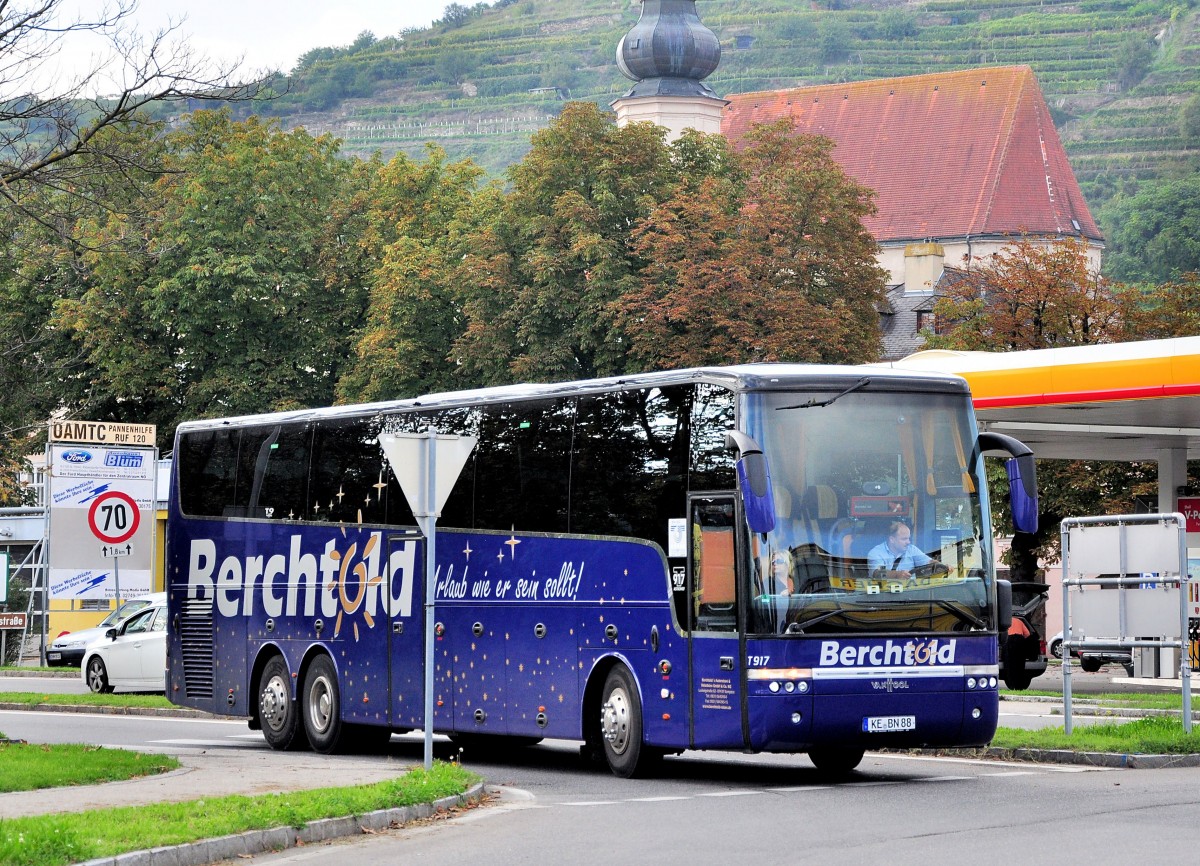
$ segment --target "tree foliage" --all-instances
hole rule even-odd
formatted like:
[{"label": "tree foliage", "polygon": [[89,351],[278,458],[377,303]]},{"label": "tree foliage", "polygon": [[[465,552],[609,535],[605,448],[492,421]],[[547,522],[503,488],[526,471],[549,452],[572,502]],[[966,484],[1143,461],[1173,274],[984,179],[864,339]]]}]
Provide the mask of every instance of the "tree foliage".
[{"label": "tree foliage", "polygon": [[133,221],[117,214],[95,223],[85,262],[87,288],[78,300],[60,302],[56,324],[75,337],[95,371],[90,393],[80,404],[107,407],[119,402],[125,410],[169,429],[181,418],[244,413],[331,403],[336,379],[364,305],[360,287],[340,282],[325,261],[328,246],[338,243],[329,220],[333,201],[341,194],[348,167],[337,155],[336,142],[253,120],[234,124],[227,113],[199,112],[168,138],[168,171],[161,176],[146,215]]},{"label": "tree foliage", "polygon": [[1114,285],[1091,268],[1083,240],[1070,237],[1049,245],[1034,237],[1022,236],[988,261],[972,267],[946,290],[933,309],[939,331],[927,338],[926,347],[974,350],[1018,350],[1110,342],[1129,338],[1130,296],[1121,286]]},{"label": "tree foliage", "polygon": [[1200,176],[1193,175],[1185,178],[1143,182],[1133,194],[1119,194],[1101,209],[1100,217],[1108,242],[1105,270],[1112,278],[1125,281],[1162,283],[1174,280],[1189,272],[1200,272]]},{"label": "tree foliage", "polygon": [[464,238],[491,207],[484,203],[495,197],[477,194],[482,171],[469,161],[446,165],[444,152],[432,147],[422,164],[400,154],[385,166],[367,164],[372,180],[359,191],[353,211],[362,215],[350,232],[362,252],[363,278],[370,288],[366,319],[356,338],[355,355],[338,384],[339,400],[350,401],[393,399],[457,386],[457,368],[448,357],[449,348],[465,328],[456,290],[457,266],[467,251]]},{"label": "tree foliage", "polygon": [[[1193,334],[1200,317],[1200,284],[1195,277],[1141,292],[1103,278],[1089,267],[1084,244],[1075,238],[1045,246],[1025,236],[981,267],[974,267],[934,306],[939,331],[927,339],[928,348],[1001,351],[1071,346]],[[1129,513],[1137,509],[1138,500],[1157,496],[1157,474],[1155,464],[1094,461],[1038,460],[1037,469],[1040,494],[1040,527],[1036,535],[1015,535],[1009,561],[1016,579],[1033,579],[1040,559],[1058,561],[1061,521],[1067,517]],[[1007,507],[1007,482],[997,464],[990,473],[1000,528],[1012,532],[1011,516]]]},{"label": "tree foliage", "polygon": [[582,378],[623,372],[626,348],[615,330],[611,303],[628,289],[642,263],[626,248],[630,231],[667,193],[676,178],[662,130],[643,123],[619,129],[591,103],[568,103],[557,122],[534,136],[531,153],[509,173],[512,187],[492,216],[474,233],[460,271],[466,328],[453,350],[466,375],[481,383]]},{"label": "tree foliage", "polygon": [[643,220],[633,234],[633,248],[647,263],[640,275],[640,286],[615,302],[636,365],[644,368],[757,361],[862,362],[877,359],[880,350],[877,305],[882,302],[885,275],[875,262],[876,244],[860,220],[874,212],[872,193],[849,178],[832,158],[832,142],[822,137],[795,134],[791,121],[755,128],[746,138],[744,149],[734,155],[713,144],[729,167],[722,173],[679,185],[675,193]]}]

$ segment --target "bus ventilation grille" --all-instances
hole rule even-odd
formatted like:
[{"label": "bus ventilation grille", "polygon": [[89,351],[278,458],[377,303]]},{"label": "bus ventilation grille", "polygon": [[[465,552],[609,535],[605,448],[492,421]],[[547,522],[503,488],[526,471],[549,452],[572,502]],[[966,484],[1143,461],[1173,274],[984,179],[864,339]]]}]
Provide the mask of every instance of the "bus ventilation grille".
[{"label": "bus ventilation grille", "polygon": [[186,694],[188,698],[212,698],[214,685],[213,620],[213,598],[185,600],[179,625]]}]

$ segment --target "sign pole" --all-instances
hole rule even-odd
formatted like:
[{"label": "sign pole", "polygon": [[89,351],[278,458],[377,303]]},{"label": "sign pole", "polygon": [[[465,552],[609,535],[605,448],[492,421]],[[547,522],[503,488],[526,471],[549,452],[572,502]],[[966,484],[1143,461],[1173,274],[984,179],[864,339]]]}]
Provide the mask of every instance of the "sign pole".
[{"label": "sign pole", "polygon": [[432,766],[432,743],[434,704],[435,628],[436,566],[436,505],[437,501],[436,480],[436,430],[430,426],[427,430],[427,503],[430,509],[426,516],[425,630],[425,642],[424,768],[428,771]]}]

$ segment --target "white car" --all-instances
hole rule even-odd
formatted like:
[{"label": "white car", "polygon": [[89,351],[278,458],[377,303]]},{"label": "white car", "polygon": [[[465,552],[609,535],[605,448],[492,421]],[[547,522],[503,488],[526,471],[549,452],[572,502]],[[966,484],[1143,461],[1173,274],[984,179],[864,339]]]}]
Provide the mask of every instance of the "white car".
[{"label": "white car", "polygon": [[97,693],[109,693],[119,688],[124,691],[165,692],[167,607],[164,594],[162,598],[137,613],[120,626],[108,630],[105,635],[86,647],[81,676],[91,691]]},{"label": "white car", "polygon": [[47,652],[47,661],[50,666],[81,666],[87,646],[104,635],[109,628],[121,625],[136,612],[159,600],[165,604],[166,593],[153,593],[147,595],[134,597],[124,602],[101,621],[97,626],[63,634],[54,640]]}]

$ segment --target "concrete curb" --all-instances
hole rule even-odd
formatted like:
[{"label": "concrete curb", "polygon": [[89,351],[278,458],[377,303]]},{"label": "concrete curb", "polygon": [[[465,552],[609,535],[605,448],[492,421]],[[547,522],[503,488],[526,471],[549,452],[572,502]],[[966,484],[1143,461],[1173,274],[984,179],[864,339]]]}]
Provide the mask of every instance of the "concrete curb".
[{"label": "concrete curb", "polygon": [[1060,764],[1121,769],[1155,769],[1188,768],[1200,766],[1200,754],[1136,754],[1077,752],[1068,750],[1008,749],[996,747],[984,747],[973,749],[924,749],[902,750],[909,754],[1001,760],[1043,764]]},{"label": "concrete curb", "polygon": [[429,803],[372,812],[364,815],[316,820],[302,828],[282,827],[247,832],[230,836],[133,852],[86,861],[78,866],[204,866],[223,860],[230,860],[294,847],[300,844],[312,844],[371,831],[377,832],[430,817],[440,811],[479,802],[484,796],[484,785],[480,783],[460,795],[440,799]]},{"label": "concrete curb", "polygon": [[99,706],[47,703],[31,704],[19,702],[0,702],[0,710],[19,711],[77,713],[191,718],[233,720],[242,720],[246,717],[216,715],[202,711],[179,707],[171,708],[143,707]]}]

